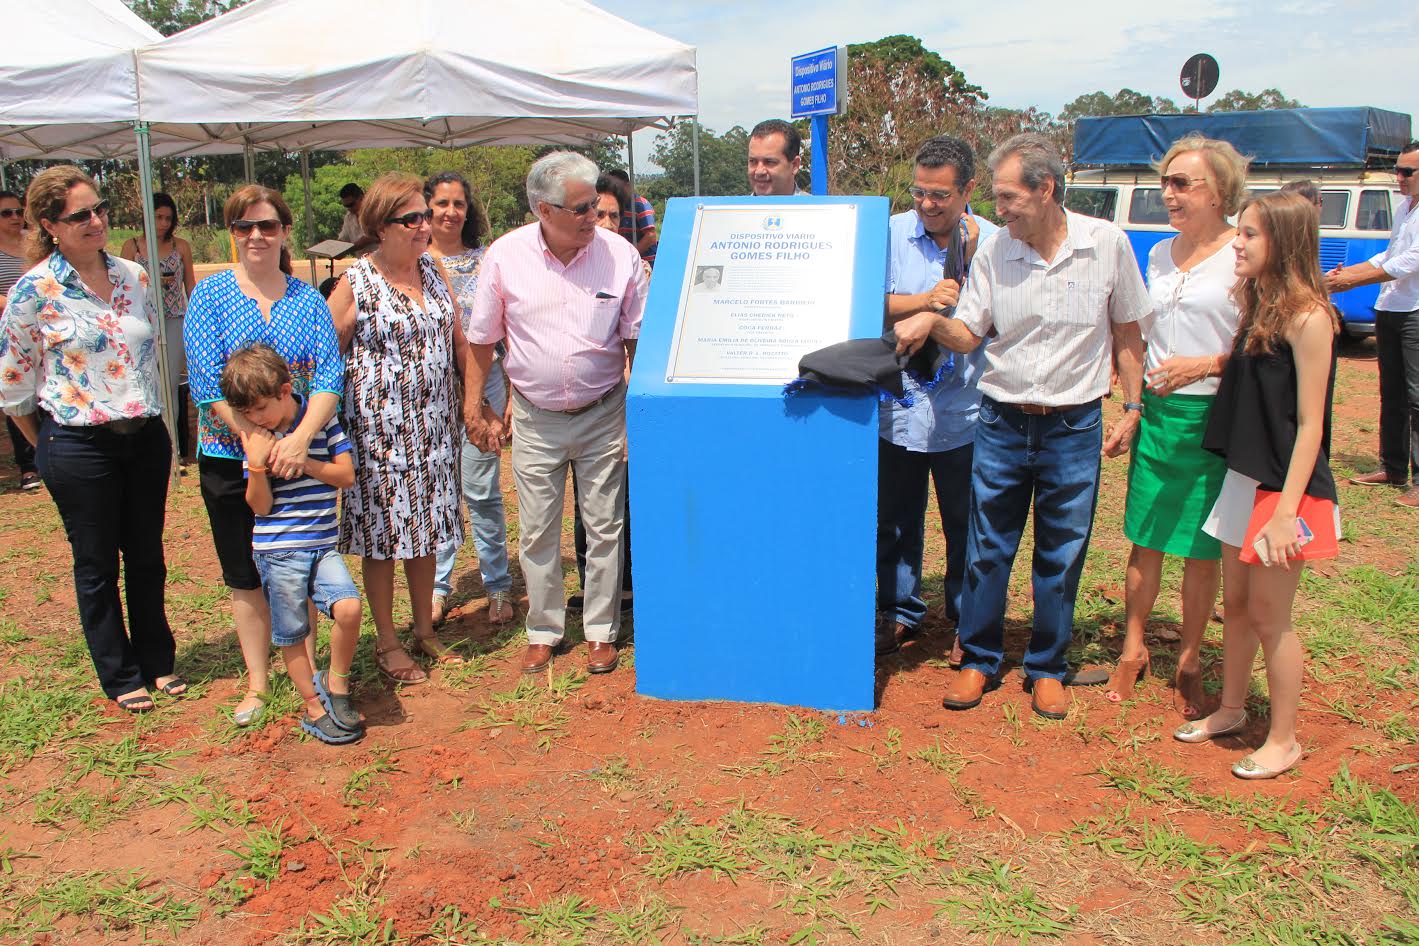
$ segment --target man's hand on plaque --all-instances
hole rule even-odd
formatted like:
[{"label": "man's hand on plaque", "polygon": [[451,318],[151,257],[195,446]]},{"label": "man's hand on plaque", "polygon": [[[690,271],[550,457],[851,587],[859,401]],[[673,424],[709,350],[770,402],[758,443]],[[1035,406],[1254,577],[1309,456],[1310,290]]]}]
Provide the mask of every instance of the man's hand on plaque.
[{"label": "man's hand on plaque", "polygon": [[897,322],[894,328],[897,339],[897,354],[915,354],[930,336],[932,330],[940,316],[933,312],[922,312]]},{"label": "man's hand on plaque", "polygon": [[943,279],[928,293],[928,305],[935,310],[942,310],[954,308],[958,304],[960,287],[958,282],[953,279]]}]

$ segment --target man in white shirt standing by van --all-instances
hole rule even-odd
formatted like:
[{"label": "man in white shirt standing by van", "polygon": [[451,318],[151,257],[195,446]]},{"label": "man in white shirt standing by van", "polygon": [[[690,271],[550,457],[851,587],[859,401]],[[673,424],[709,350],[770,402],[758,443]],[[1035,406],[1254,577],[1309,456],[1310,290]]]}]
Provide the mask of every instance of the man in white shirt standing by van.
[{"label": "man in white shirt standing by van", "polygon": [[1376,337],[1380,385],[1380,470],[1350,479],[1358,485],[1389,485],[1407,489],[1396,501],[1399,505],[1419,510],[1419,141],[1411,141],[1402,149],[1395,168],[1402,200],[1396,212],[1388,248],[1365,262],[1336,268],[1325,275],[1326,289],[1334,293],[1369,284],[1383,284],[1376,302]]}]

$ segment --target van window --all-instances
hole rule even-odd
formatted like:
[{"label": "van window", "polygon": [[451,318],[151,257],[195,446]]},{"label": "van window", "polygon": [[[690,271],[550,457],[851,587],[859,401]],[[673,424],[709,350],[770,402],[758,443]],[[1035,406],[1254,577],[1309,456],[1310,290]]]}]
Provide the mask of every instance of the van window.
[{"label": "van window", "polygon": [[1133,192],[1130,204],[1128,219],[1130,223],[1164,225],[1168,224],[1168,216],[1160,188],[1148,188],[1136,187]]},{"label": "van window", "polygon": [[1388,231],[1392,226],[1391,215],[1390,192],[1386,190],[1366,190],[1361,193],[1356,225],[1356,229]]},{"label": "van window", "polygon": [[1322,204],[1320,216],[1320,228],[1343,228],[1348,218],[1348,206],[1349,192],[1341,190],[1326,190],[1321,192]]},{"label": "van window", "polygon": [[1069,187],[1066,191],[1064,204],[1066,208],[1077,213],[1109,221],[1114,221],[1118,192],[1116,188]]}]

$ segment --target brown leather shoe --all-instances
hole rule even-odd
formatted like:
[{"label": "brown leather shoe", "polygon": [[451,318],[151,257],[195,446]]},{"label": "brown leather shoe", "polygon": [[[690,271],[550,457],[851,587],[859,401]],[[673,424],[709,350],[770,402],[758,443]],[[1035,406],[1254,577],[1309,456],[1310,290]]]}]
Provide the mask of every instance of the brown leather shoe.
[{"label": "brown leather shoe", "polygon": [[958,670],[961,668],[964,659],[961,641],[958,633],[953,643],[948,658],[948,665],[951,669]]},{"label": "brown leather shoe", "polygon": [[589,673],[597,674],[608,673],[612,671],[617,667],[619,660],[619,651],[613,643],[601,642],[588,642],[588,656],[587,669]]},{"label": "brown leather shoe", "polygon": [[526,649],[521,666],[521,672],[529,674],[538,673],[546,669],[552,659],[555,649],[553,645],[539,644],[529,644]]},{"label": "brown leather shoe", "polygon": [[1030,681],[1027,687],[1032,694],[1032,708],[1036,714],[1049,719],[1061,720],[1067,717],[1071,702],[1070,692],[1060,681],[1053,678],[1040,677]]},{"label": "brown leather shoe", "polygon": [[998,679],[989,677],[977,670],[969,668],[956,672],[948,683],[942,702],[943,707],[954,710],[965,710],[977,706],[981,701],[984,693],[995,688],[999,685]]},{"label": "brown leather shoe", "polygon": [[892,624],[890,630],[883,626],[879,626],[876,634],[875,651],[878,656],[890,654],[899,651],[904,643],[916,637],[918,629],[897,621]]},{"label": "brown leather shoe", "polygon": [[1410,488],[1395,500],[1396,504],[1413,509],[1419,509],[1419,485]]},{"label": "brown leather shoe", "polygon": [[1378,486],[1389,485],[1403,488],[1406,484],[1391,478],[1387,472],[1382,469],[1371,473],[1350,477],[1349,482],[1356,485],[1371,486]]}]

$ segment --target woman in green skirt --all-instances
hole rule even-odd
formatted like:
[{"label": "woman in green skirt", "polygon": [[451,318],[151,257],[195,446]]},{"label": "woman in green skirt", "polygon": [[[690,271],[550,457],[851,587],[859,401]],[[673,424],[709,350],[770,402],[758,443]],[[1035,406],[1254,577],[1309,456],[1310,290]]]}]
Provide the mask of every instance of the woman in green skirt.
[{"label": "woman in green skirt", "polygon": [[1159,592],[1164,554],[1184,557],[1181,640],[1174,683],[1174,706],[1189,720],[1203,714],[1200,655],[1201,640],[1218,594],[1221,545],[1200,528],[1217,497],[1226,468],[1218,457],[1201,449],[1200,442],[1237,327],[1240,311],[1230,296],[1235,277],[1234,229],[1226,217],[1236,213],[1245,194],[1246,160],[1228,143],[1192,135],[1175,142],[1159,164],[1164,202],[1177,236],[1154,245],[1146,273],[1155,311],[1147,332],[1147,383],[1142,420],[1132,452],[1124,531],[1134,544],[1127,567],[1126,634],[1120,660],[1108,684],[1107,697],[1116,703],[1127,699],[1151,662],[1143,633]]}]

